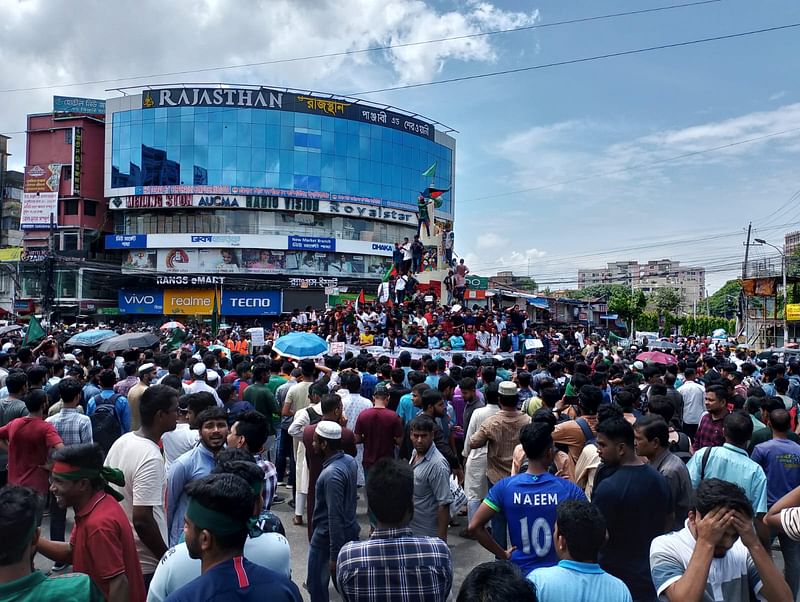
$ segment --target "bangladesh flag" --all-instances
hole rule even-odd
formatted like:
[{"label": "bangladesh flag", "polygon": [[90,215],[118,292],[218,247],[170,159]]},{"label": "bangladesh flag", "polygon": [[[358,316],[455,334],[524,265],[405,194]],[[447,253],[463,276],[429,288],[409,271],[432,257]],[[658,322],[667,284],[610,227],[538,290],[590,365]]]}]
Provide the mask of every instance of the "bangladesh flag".
[{"label": "bangladesh flag", "polygon": [[436,208],[440,207],[442,203],[441,196],[450,190],[450,188],[439,188],[428,186],[420,195],[426,199],[430,199],[434,200]]},{"label": "bangladesh flag", "polygon": [[29,323],[28,329],[23,341],[23,346],[28,346],[29,344],[37,341],[45,336],[45,332],[40,323],[35,316],[32,316]]},{"label": "bangladesh flag", "polygon": [[396,266],[392,265],[387,271],[384,276],[382,280],[383,283],[388,282],[391,277],[396,276],[397,276],[398,272],[397,271]]}]

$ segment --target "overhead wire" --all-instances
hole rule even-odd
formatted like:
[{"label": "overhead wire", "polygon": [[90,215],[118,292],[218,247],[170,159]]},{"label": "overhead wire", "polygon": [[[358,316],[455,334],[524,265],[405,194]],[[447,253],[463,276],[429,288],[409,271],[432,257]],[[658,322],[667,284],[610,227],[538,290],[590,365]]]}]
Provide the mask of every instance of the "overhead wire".
[{"label": "overhead wire", "polygon": [[113,83],[127,81],[230,70],[329,58],[382,51],[475,38],[576,24],[581,23],[674,10],[718,3],[723,0],[701,0],[692,2],[577,18],[547,23],[538,23],[516,27],[422,40],[418,41],[389,44],[325,53],[219,66],[191,69],[154,74],[130,76],[69,83],[50,84],[32,87],[0,89],[0,93],[8,93],[34,91],[64,87],[72,87]]},{"label": "overhead wire", "polygon": [[800,27],[800,23],[792,23],[783,25],[697,39],[658,45],[622,51],[559,61],[517,68],[450,78],[428,82],[423,82],[393,86],[353,93],[347,95],[356,97],[386,92],[434,86],[521,73],[550,68],[584,63],[613,58],[695,45],[768,33]]}]

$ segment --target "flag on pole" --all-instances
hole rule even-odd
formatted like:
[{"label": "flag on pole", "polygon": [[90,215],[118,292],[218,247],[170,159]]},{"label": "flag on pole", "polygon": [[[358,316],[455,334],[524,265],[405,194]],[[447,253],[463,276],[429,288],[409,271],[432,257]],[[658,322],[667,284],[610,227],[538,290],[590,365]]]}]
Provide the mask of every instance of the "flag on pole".
[{"label": "flag on pole", "polygon": [[45,332],[37,318],[32,316],[29,323],[28,329],[23,341],[23,346],[27,346],[31,343],[37,341],[45,336]]},{"label": "flag on pole", "polygon": [[434,162],[429,168],[421,174],[425,177],[429,177],[434,178],[436,174],[437,162]]},{"label": "flag on pole", "polygon": [[355,309],[356,313],[358,313],[360,309],[361,306],[365,304],[365,296],[364,291],[362,288],[361,290],[355,304]]},{"label": "flag on pole", "polygon": [[396,276],[397,276],[398,273],[395,265],[392,265],[387,271],[384,276],[382,280],[383,283],[388,282],[391,277]]}]

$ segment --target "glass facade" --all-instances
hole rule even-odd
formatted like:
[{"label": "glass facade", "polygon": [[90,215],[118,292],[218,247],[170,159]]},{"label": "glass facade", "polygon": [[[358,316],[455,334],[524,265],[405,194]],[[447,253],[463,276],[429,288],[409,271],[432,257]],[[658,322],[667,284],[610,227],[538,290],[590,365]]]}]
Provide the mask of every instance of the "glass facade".
[{"label": "glass facade", "polygon": [[[421,174],[436,161],[437,168],[436,186],[451,187],[453,153],[450,148],[414,134],[371,123],[363,123],[336,117],[275,110],[211,107],[168,107],[113,112],[111,188],[185,185],[263,187],[358,196],[394,201],[416,208],[418,194],[432,182]],[[443,196],[442,212],[452,213],[450,193]]]},{"label": "glass facade", "polygon": [[207,234],[245,234],[284,235],[288,232],[298,236],[332,236],[338,239],[383,242],[402,241],[404,237],[412,238],[417,231],[416,227],[374,220],[326,215],[267,211],[227,210],[131,211],[116,214],[115,234],[180,234],[188,232],[199,232]]}]

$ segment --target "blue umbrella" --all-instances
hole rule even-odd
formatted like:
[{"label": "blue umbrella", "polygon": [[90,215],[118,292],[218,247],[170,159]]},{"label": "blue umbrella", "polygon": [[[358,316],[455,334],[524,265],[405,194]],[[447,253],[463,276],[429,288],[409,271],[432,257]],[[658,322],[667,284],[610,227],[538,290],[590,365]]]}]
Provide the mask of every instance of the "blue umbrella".
[{"label": "blue umbrella", "polygon": [[78,333],[71,337],[66,343],[67,346],[75,346],[79,347],[84,346],[89,347],[94,346],[107,339],[117,336],[117,332],[106,329],[93,329]]},{"label": "blue umbrella", "polygon": [[296,359],[303,359],[317,357],[328,351],[328,345],[326,341],[317,335],[309,332],[292,332],[277,339],[273,346],[274,350],[284,356]]}]

